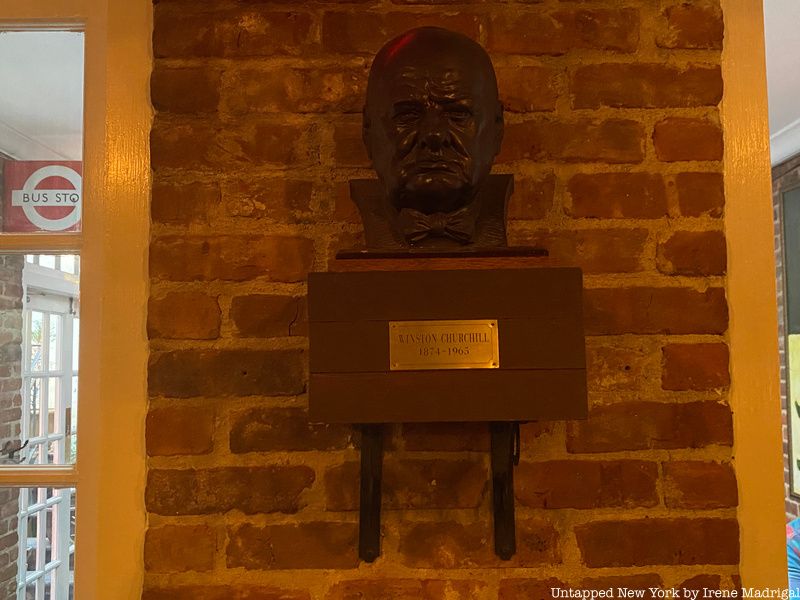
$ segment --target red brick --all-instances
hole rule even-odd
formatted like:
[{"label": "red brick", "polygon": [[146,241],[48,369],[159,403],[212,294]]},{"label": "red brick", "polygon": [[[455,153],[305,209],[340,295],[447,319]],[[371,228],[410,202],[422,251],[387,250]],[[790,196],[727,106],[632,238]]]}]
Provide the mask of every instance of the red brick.
[{"label": "red brick", "polygon": [[694,0],[690,2],[680,2],[666,8],[664,12],[664,30],[657,38],[657,44],[661,47],[668,48],[721,50],[723,41],[723,19],[718,0]]},{"label": "red brick", "polygon": [[22,308],[22,302],[20,298],[0,298],[0,307],[3,311],[14,310],[18,310]]},{"label": "red brick", "polygon": [[362,69],[345,69],[331,68],[319,69],[279,67],[265,68],[246,68],[227,71],[223,80],[223,106],[233,114],[249,114],[253,112],[290,112],[295,113],[338,112],[359,113],[363,105],[366,85],[366,71]]},{"label": "red brick", "polygon": [[334,154],[333,158],[337,167],[368,167],[371,163],[367,155],[367,151],[363,141],[361,119],[350,118],[336,123],[334,130]]},{"label": "red brick", "polygon": [[738,524],[736,519],[694,519],[684,518],[674,519],[651,518],[620,521],[603,521],[577,525],[575,531],[584,564],[589,567],[614,567],[631,566],[717,564],[735,565],[739,562]]},{"label": "red brick", "polygon": [[[391,0],[392,4],[401,5],[442,5],[465,4],[464,0]],[[524,2],[539,2],[543,0],[521,0]],[[484,2],[486,0],[478,0],[474,3]],[[326,1],[338,1],[336,0],[323,0]],[[341,1],[349,1],[347,0],[338,0]]]},{"label": "red brick", "polygon": [[360,215],[355,202],[351,199],[350,192],[350,186],[348,181],[342,181],[334,183],[334,189],[331,193],[334,197],[334,210],[333,219],[336,221],[343,221],[349,223],[361,223]]},{"label": "red brick", "polygon": [[231,10],[212,11],[187,9],[186,5],[173,6],[157,5],[154,20],[154,56],[159,57],[249,57],[279,55],[298,55],[308,50],[312,42],[312,18],[309,13],[269,11],[262,8],[250,8],[244,7]]},{"label": "red brick", "polygon": [[246,524],[230,527],[229,532],[229,544],[227,550],[227,568],[243,567],[252,570],[281,569],[339,569],[354,568],[358,566],[357,547],[358,523],[314,522],[271,525],[263,527]]},{"label": "red brick", "polygon": [[402,427],[402,437],[404,441],[404,449],[411,451],[449,451],[453,452],[470,451],[476,452],[483,451],[488,451],[490,447],[488,425],[484,423],[404,423]]},{"label": "red brick", "polygon": [[[0,428],[0,435],[6,439],[11,438],[18,439],[20,436],[21,427],[19,423],[4,423]],[[7,402],[18,402],[19,395],[15,395],[15,398],[12,398],[12,400],[4,399]],[[1,528],[0,529],[0,533],[2,533]]]},{"label": "red brick", "polygon": [[312,240],[300,237],[257,235],[247,234],[243,235],[199,236],[163,236],[155,239],[150,246],[150,278],[174,281],[211,281],[215,280],[242,281],[263,277],[270,281],[297,282],[305,279],[313,261],[314,244]]},{"label": "red brick", "polygon": [[635,343],[630,345],[616,341],[611,344],[599,344],[597,338],[588,338],[586,346],[587,378],[590,389],[594,391],[630,391],[643,389],[653,377],[653,372],[657,372],[659,358],[656,354],[656,348],[652,348],[645,344]]},{"label": "red brick", "polygon": [[216,171],[233,168],[250,168],[254,165],[293,166],[311,163],[316,157],[310,138],[314,130],[307,124],[294,124],[252,120],[236,123],[221,123],[204,121],[186,120],[174,122],[158,117],[151,132],[151,160],[155,171],[161,168],[212,169]]},{"label": "red brick", "polygon": [[[5,424],[4,432],[7,436],[19,440],[21,427],[19,421],[21,417],[21,410],[18,408],[13,408],[0,411],[0,417]],[[19,379],[16,378],[0,382],[0,392],[4,392],[1,397],[3,401],[10,405],[18,407],[22,404],[20,392],[21,386]]]},{"label": "red brick", "polygon": [[551,421],[536,421],[520,424],[520,435],[522,447],[528,447],[528,445],[532,445],[541,440],[543,441],[553,437],[556,430],[555,422]]},{"label": "red brick", "polygon": [[239,510],[246,514],[271,513],[296,513],[300,507],[300,496],[304,490],[310,488],[315,478],[314,470],[306,466],[270,466],[266,467],[232,467],[189,470],[150,469],[146,489],[146,503],[148,511],[162,515],[204,515]]},{"label": "red brick", "polygon": [[164,352],[155,352],[150,355],[148,384],[150,394],[182,398],[201,396],[244,396],[255,395],[268,396],[301,394],[305,389],[305,358],[302,350],[253,350],[247,349],[225,350],[200,350],[189,349]]},{"label": "red brick", "polygon": [[491,52],[511,54],[561,55],[573,50],[583,49],[592,50],[604,50],[629,53],[636,50],[639,37],[639,13],[634,9],[576,8],[558,10],[548,14],[541,11],[490,12],[487,28],[487,47]]},{"label": "red brick", "polygon": [[628,333],[649,334],[687,334],[694,333],[723,334],[728,328],[728,313],[724,289],[713,287],[701,292],[686,288],[672,287],[651,288],[647,287],[632,287],[628,288],[595,288],[584,290],[584,321],[587,335],[608,335]]},{"label": "red brick", "polygon": [[233,180],[223,184],[222,197],[226,213],[234,217],[257,219],[265,218],[288,222],[299,222],[311,218],[310,207],[313,182],[305,180],[275,179],[259,179],[254,180]]},{"label": "red brick", "polygon": [[309,336],[308,325],[308,302],[307,297],[304,296],[300,298],[299,305],[298,317],[296,321],[292,326],[290,331],[292,335],[305,336]]},{"label": "red brick", "polygon": [[[0,411],[0,422],[9,423],[21,419],[21,400],[20,395],[18,392],[21,388],[22,382],[20,378],[12,378],[4,381],[3,384],[7,384],[10,389],[13,393],[13,397],[12,404],[13,408]],[[10,391],[7,389],[2,389],[1,391]]]},{"label": "red brick", "polygon": [[[713,590],[718,590],[721,586],[721,579],[720,575],[701,574],[690,578],[680,583],[678,587],[682,589],[697,590],[702,590],[706,589]],[[739,597],[742,597],[740,593]]]},{"label": "red brick", "polygon": [[356,232],[343,231],[345,232],[334,235],[329,246],[328,259],[328,263],[334,260],[337,252],[341,250],[358,248],[362,249],[365,248],[365,237],[362,229]]},{"label": "red brick", "polygon": [[571,586],[564,582],[555,578],[543,579],[536,579],[515,578],[511,579],[504,579],[500,581],[498,600],[554,600],[561,596],[553,595],[553,588],[569,590]]},{"label": "red brick", "polygon": [[559,80],[560,70],[554,68],[541,66],[516,66],[512,67],[496,67],[496,73],[501,101],[506,111],[523,113],[541,111],[554,111],[559,95]]},{"label": "red brick", "polygon": [[311,600],[310,592],[303,590],[294,590],[262,586],[255,587],[238,584],[234,587],[214,585],[166,587],[146,587],[143,593],[142,600]]},{"label": "red brick", "polygon": [[[17,364],[21,357],[21,351],[18,347],[22,342],[22,327],[20,322],[19,328],[9,329],[4,331],[0,330],[0,343],[5,361],[0,367],[5,370],[3,377],[8,378],[20,374],[21,366]],[[7,315],[11,310],[6,308],[3,312]],[[12,309],[16,313],[22,312],[19,309]],[[10,299],[7,295],[4,299]],[[16,302],[16,292],[14,296]]]},{"label": "red brick", "polygon": [[644,130],[642,125],[635,121],[620,119],[612,119],[601,121],[584,119],[568,122],[539,119],[506,125],[504,140],[498,162],[506,162],[516,160],[575,162],[640,163],[644,157]]},{"label": "red brick", "polygon": [[[11,330],[12,334],[16,335],[15,339],[21,340],[21,332],[23,319],[22,316],[22,294],[20,285],[19,297],[14,293],[14,298],[10,298],[6,297],[5,300],[10,300],[12,305],[7,307],[0,320],[2,327],[7,330]],[[12,276],[16,278],[20,277],[21,270]],[[11,292],[5,292],[7,296]],[[4,285],[9,286],[8,282]],[[13,308],[17,310],[8,310]]]},{"label": "red brick", "polygon": [[353,431],[351,427],[343,425],[310,424],[307,411],[300,408],[270,408],[258,407],[235,413],[231,418],[230,449],[235,454],[253,452],[326,450],[343,449],[352,446]]},{"label": "red brick", "polygon": [[[402,510],[419,509],[477,508],[481,505],[490,476],[487,465],[481,460],[411,459],[385,459],[383,467],[383,493],[382,504],[385,509],[397,509]],[[326,509],[330,511],[353,511],[359,508],[358,484],[360,463],[348,462],[328,469],[324,476],[326,493]]]},{"label": "red brick", "polygon": [[399,579],[381,577],[380,579],[360,579],[335,582],[325,597],[325,600],[407,600],[411,599],[422,600],[473,600],[480,595],[487,584],[483,581],[469,580]]},{"label": "red brick", "polygon": [[721,70],[719,66],[690,65],[681,67],[663,64],[652,64],[636,63],[632,64],[609,63],[580,67],[573,76],[570,89],[573,96],[573,108],[598,108],[604,106],[619,108],[651,108],[715,106],[721,101],[723,88]]},{"label": "red brick", "polygon": [[21,282],[19,280],[13,281],[7,279],[3,283],[3,294],[7,296],[12,296],[15,300],[22,296],[22,290],[23,290]]},{"label": "red brick", "polygon": [[643,574],[607,576],[601,577],[588,577],[581,580],[580,587],[589,590],[598,590],[612,588],[626,588],[632,590],[647,590],[647,595],[643,597],[653,598],[655,597],[650,591],[651,588],[663,588],[663,582],[660,575],[653,573],[647,573]]},{"label": "red brick", "polygon": [[725,237],[723,231],[677,231],[669,238],[658,245],[657,260],[659,271],[666,274],[697,276],[723,275],[726,271],[727,265],[727,249]]},{"label": "red brick", "polygon": [[728,387],[730,383],[728,346],[724,343],[700,343],[696,344],[669,344],[663,347],[663,367],[661,379],[662,388],[666,390],[682,391],[687,390],[707,390]]},{"label": "red brick", "polygon": [[653,137],[656,153],[659,160],[668,162],[683,161],[708,161],[721,160],[723,156],[723,142],[721,126],[717,123],[706,119],[670,117],[658,122],[655,126]]},{"label": "red brick", "polygon": [[150,134],[150,151],[152,168],[157,171],[162,168],[200,168],[209,166],[213,162],[212,151],[213,140],[218,132],[209,122],[179,123],[168,122],[160,118],[156,118]]},{"label": "red brick", "polygon": [[176,406],[164,408],[153,408],[148,412],[146,424],[146,442],[148,456],[192,455],[207,454],[213,450],[214,410],[210,407],[190,407]]},{"label": "red brick", "polygon": [[688,172],[676,174],[675,182],[681,214],[685,216],[700,216],[707,215],[713,217],[719,217],[723,215],[724,201],[723,176],[719,173]]},{"label": "red brick", "polygon": [[567,450],[571,453],[591,453],[654,449],[700,448],[712,445],[732,446],[733,440],[731,408],[723,404],[708,401],[674,404],[651,402],[628,402],[590,408],[589,420],[569,422],[567,434]]},{"label": "red brick", "polygon": [[[6,519],[2,526],[5,532],[0,539],[0,546],[5,550],[10,550],[17,551],[19,538],[17,532],[11,530],[15,525],[11,519]],[[6,553],[0,560],[0,573],[7,577],[13,577],[13,569],[16,565],[11,559],[10,553]],[[10,500],[6,502],[12,502]]]},{"label": "red brick", "polygon": [[219,103],[220,93],[221,71],[207,66],[201,67],[177,68],[166,67],[157,62],[151,77],[151,97],[153,106],[156,110],[177,113],[204,113],[216,111]]},{"label": "red brick", "polygon": [[516,243],[544,248],[548,250],[551,264],[555,266],[579,266],[587,273],[603,273],[634,272],[643,270],[642,260],[649,233],[646,229],[582,229],[578,230],[540,230],[532,232],[519,232],[512,237]]},{"label": "red brick", "polygon": [[220,201],[221,195],[219,187],[216,183],[166,183],[160,182],[153,185],[152,189],[151,212],[152,220],[156,223],[175,225],[186,225],[194,223],[209,223],[209,218]]},{"label": "red brick", "polygon": [[561,562],[558,533],[550,522],[518,519],[516,524],[517,530],[517,554],[509,561],[502,561],[494,554],[491,527],[487,522],[480,522],[468,524],[449,521],[407,523],[402,529],[399,548],[403,563],[410,567],[432,569],[460,569],[480,567],[552,565]]},{"label": "red brick", "polygon": [[[309,134],[314,128],[308,124],[292,124],[257,121],[245,124],[238,128],[226,128],[222,130],[216,144],[218,153],[230,155],[230,162],[247,167],[264,164],[295,167],[303,163],[309,163],[317,158],[309,141]],[[228,160],[221,163],[227,164]]]},{"label": "red brick", "polygon": [[508,218],[521,220],[538,219],[543,219],[552,207],[555,187],[555,176],[551,171],[539,177],[535,178],[527,177],[516,180],[514,184],[515,189],[508,206]]},{"label": "red brick", "polygon": [[144,550],[144,564],[146,570],[152,572],[169,573],[189,571],[209,571],[213,569],[216,549],[216,532],[206,525],[182,526],[169,525],[161,527],[147,529]]},{"label": "red brick", "polygon": [[736,574],[731,575],[731,582],[733,583],[734,589],[736,589],[738,593],[738,597],[743,598],[742,588],[741,575],[738,573],[734,573]]},{"label": "red brick", "polygon": [[567,508],[585,509],[611,507],[651,507],[659,503],[656,487],[658,472],[656,463],[630,460],[608,461],[555,460],[538,463],[521,463],[515,473],[515,496],[523,506],[554,509]]},{"label": "red brick", "polygon": [[255,337],[264,338],[297,335],[302,317],[302,298],[295,297],[258,294],[253,294],[245,296],[236,296],[232,299],[230,315],[240,337]]},{"label": "red brick", "polygon": [[653,173],[635,173],[577,174],[570,179],[567,187],[571,200],[565,211],[573,217],[606,218],[632,218],[647,219],[664,217],[668,215],[667,201],[664,183],[661,175]]},{"label": "red brick", "polygon": [[733,468],[730,464],[724,463],[693,461],[670,461],[663,463],[665,505],[670,508],[699,509],[708,509],[734,507],[738,505],[738,493],[736,479]]},{"label": "red brick", "polygon": [[150,339],[162,338],[173,339],[215,339],[219,337],[220,321],[220,310],[217,298],[198,292],[170,292],[161,297],[151,297],[148,306],[148,319],[147,323],[148,335]]},{"label": "red brick", "polygon": [[389,40],[412,28],[422,26],[437,26],[462,33],[474,39],[479,37],[479,23],[476,16],[465,13],[446,15],[431,13],[388,12],[376,13],[354,11],[352,12],[325,12],[322,21],[322,43],[325,51],[337,53],[359,53],[374,54]]},{"label": "red brick", "polygon": [[[5,589],[9,591],[8,592],[13,598],[13,591],[15,586],[11,583],[15,580],[14,572],[15,564],[12,559],[12,555],[10,553],[6,553],[0,560],[1,565],[0,568],[0,576],[6,583]],[[9,546],[13,548],[13,552],[16,552],[15,542]]]}]

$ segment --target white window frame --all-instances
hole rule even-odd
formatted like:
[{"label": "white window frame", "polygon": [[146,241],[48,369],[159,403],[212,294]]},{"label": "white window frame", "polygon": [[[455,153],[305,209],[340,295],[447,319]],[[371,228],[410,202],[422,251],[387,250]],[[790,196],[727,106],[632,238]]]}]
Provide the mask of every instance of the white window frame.
[{"label": "white window frame", "polygon": [[80,403],[78,452],[76,465],[41,468],[16,467],[0,468],[0,487],[77,487],[77,509],[75,568],[75,598],[85,599],[132,600],[141,598],[143,571],[143,546],[146,521],[144,502],[145,470],[144,425],[147,404],[146,377],[147,361],[146,316],[150,178],[149,135],[152,113],[148,95],[151,60],[152,4],[145,0],[3,0],[0,4],[0,28],[49,27],[60,29],[71,26],[85,31],[84,176],[83,232],[79,234],[5,234],[0,237],[0,253],[80,253],[81,259]]},{"label": "white window frame", "polygon": [[[51,586],[50,593],[52,599],[54,590],[58,595],[53,600],[66,597],[63,592],[68,590],[70,577],[69,560],[74,551],[70,536],[74,488],[22,488],[19,495],[18,532],[27,532],[29,519],[36,519],[37,536],[33,547],[19,539],[19,546],[17,585],[17,598],[27,598],[26,591],[29,585],[36,585],[36,597],[44,597],[44,591],[49,576]],[[27,551],[32,547],[37,548],[36,564],[32,572],[26,569]],[[46,537],[48,514],[51,510],[54,514],[50,515],[52,530],[49,539]],[[45,549],[50,541],[51,555],[49,561],[41,550]],[[31,504],[30,492],[34,493],[36,500]],[[51,496],[47,497],[48,490],[52,490]],[[61,580],[66,580],[62,587]]]},{"label": "white window frame", "polygon": [[[22,356],[23,407],[21,418],[21,440],[25,440],[26,448],[18,455],[24,465],[47,464],[46,458],[51,442],[55,445],[55,464],[68,464],[72,462],[68,450],[76,431],[71,431],[68,408],[73,404],[73,378],[78,375],[73,358],[75,320],[79,311],[78,292],[79,267],[76,274],[68,274],[58,269],[59,255],[55,255],[54,269],[38,265],[38,255],[33,255],[34,262],[25,261],[22,273],[24,334]],[[39,487],[20,489],[17,532],[19,533],[17,583],[17,600],[25,600],[29,587],[34,586],[37,598],[45,598],[45,588],[49,585],[50,597],[56,599],[68,598],[69,587],[75,585],[69,563],[75,549],[71,534],[73,530],[75,488],[51,488]],[[32,369],[32,319],[35,312],[40,314],[42,324],[41,369]],[[36,435],[31,436],[31,383],[34,379],[40,381]],[[53,379],[59,380],[59,394],[55,401],[54,432],[50,432],[48,392]],[[54,326],[58,329],[55,348],[50,347],[50,336]],[[36,538],[27,537],[31,520],[36,523]],[[29,569],[29,551],[36,548],[34,568]],[[50,354],[54,350],[58,355],[59,360],[53,369]]]},{"label": "white window frame", "polygon": [[[72,398],[73,378],[78,375],[73,357],[75,319],[79,318],[78,288],[75,275],[66,274],[58,270],[44,267],[26,261],[23,271],[23,320],[24,324],[22,377],[23,381],[23,407],[29,407],[31,400],[31,380],[41,379],[41,390],[38,435],[31,436],[29,410],[22,409],[22,440],[29,443],[23,454],[30,458],[33,454],[37,455],[36,463],[26,460],[25,464],[41,464],[43,455],[39,448],[56,442],[56,464],[65,464],[73,462],[68,451],[76,431],[71,431],[67,410],[72,408]],[[50,343],[42,345],[42,366],[38,371],[31,368],[31,337],[32,319],[34,311],[42,314],[43,330],[49,332],[53,326],[53,315],[58,316],[58,343],[56,348],[60,361],[56,368],[50,368]],[[56,401],[56,432],[47,431],[44,400],[52,379],[58,379],[59,391]]]}]

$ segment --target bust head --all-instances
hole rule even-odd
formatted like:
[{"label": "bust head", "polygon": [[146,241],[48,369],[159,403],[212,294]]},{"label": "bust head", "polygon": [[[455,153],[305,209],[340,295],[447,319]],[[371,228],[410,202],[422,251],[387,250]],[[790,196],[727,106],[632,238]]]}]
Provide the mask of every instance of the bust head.
[{"label": "bust head", "polygon": [[499,100],[495,73],[488,55],[480,45],[464,35],[436,27],[423,27],[408,31],[387,43],[377,54],[370,70],[364,114],[363,135],[369,156],[390,201],[396,208],[412,208],[424,213],[451,212],[469,204],[489,173],[493,159],[499,151],[503,133],[502,107]]}]

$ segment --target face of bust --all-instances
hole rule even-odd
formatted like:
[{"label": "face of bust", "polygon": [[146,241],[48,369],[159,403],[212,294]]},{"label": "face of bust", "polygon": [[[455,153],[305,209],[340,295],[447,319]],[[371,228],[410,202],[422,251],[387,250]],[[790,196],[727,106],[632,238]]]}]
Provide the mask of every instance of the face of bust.
[{"label": "face of bust", "polygon": [[413,31],[395,41],[400,48],[393,55],[391,45],[386,55],[380,52],[373,67],[375,81],[371,83],[365,113],[365,140],[375,169],[383,182],[390,200],[397,209],[407,207],[427,213],[450,212],[466,205],[473,200],[477,189],[488,173],[502,137],[502,114],[497,96],[496,82],[487,56],[476,61],[476,45],[459,37],[442,40],[411,39],[401,46],[404,37],[414,35]]}]

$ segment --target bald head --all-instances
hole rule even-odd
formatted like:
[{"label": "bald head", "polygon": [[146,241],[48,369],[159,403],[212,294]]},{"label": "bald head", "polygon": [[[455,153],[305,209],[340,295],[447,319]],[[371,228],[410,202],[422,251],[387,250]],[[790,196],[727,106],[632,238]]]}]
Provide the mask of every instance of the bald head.
[{"label": "bald head", "polygon": [[381,85],[397,76],[399,71],[434,74],[457,70],[464,71],[472,71],[476,76],[473,83],[482,88],[473,91],[484,93],[497,99],[497,84],[494,70],[490,59],[483,47],[470,38],[462,34],[437,27],[423,27],[410,30],[391,40],[380,49],[374,59],[370,70],[367,91],[367,106],[380,90]]},{"label": "bald head", "polygon": [[399,208],[410,207],[427,213],[452,211],[470,202],[488,173],[502,138],[502,110],[498,97],[495,73],[488,55],[480,45],[462,34],[435,27],[424,27],[411,30],[388,42],[376,55],[370,71],[364,115],[364,140],[375,169],[384,185],[390,200]]}]

